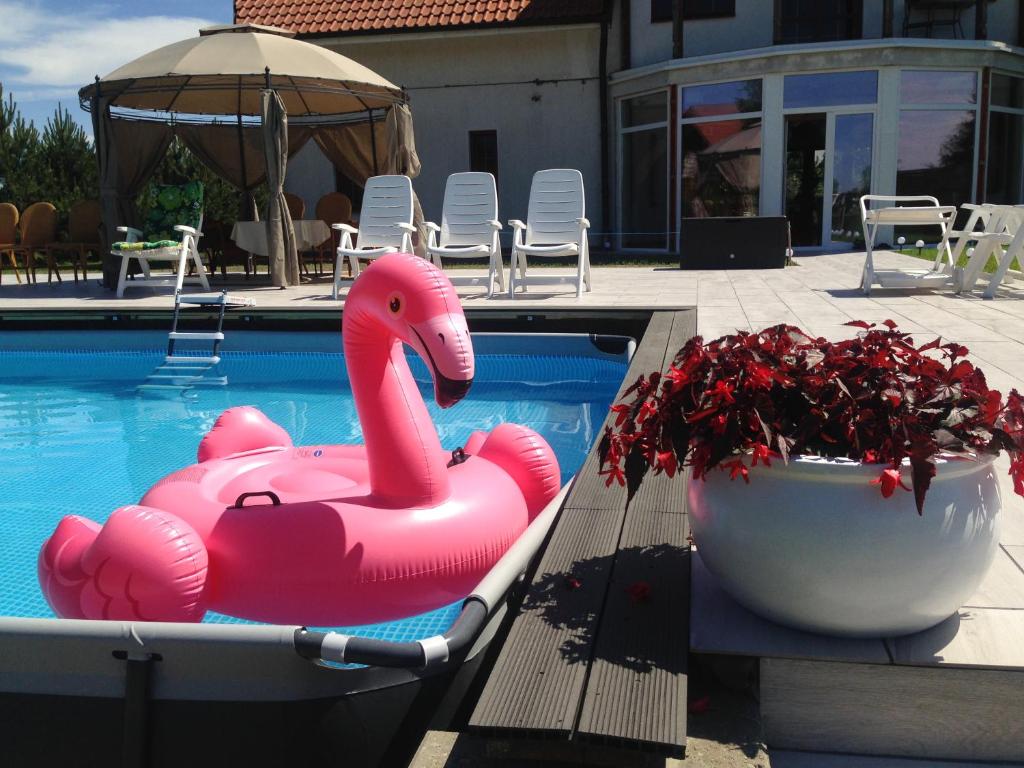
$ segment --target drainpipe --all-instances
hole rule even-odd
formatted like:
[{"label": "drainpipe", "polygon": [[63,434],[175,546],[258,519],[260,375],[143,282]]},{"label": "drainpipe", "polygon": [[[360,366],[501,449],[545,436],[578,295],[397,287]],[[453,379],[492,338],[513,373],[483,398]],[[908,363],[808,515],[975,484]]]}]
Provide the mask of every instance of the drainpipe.
[{"label": "drainpipe", "polygon": [[975,4],[975,39],[980,40],[984,40],[988,38],[988,0],[978,0]]},{"label": "drainpipe", "polygon": [[893,38],[894,28],[894,0],[883,0],[883,19],[882,38]]},{"label": "drainpipe", "polygon": [[[599,78],[600,142],[601,164],[600,168],[601,188],[601,205],[602,227],[607,233],[610,211],[609,135],[608,114],[608,57],[609,27],[614,0],[605,0],[600,29],[599,58]],[[607,234],[603,239],[602,245],[609,243]]]}]

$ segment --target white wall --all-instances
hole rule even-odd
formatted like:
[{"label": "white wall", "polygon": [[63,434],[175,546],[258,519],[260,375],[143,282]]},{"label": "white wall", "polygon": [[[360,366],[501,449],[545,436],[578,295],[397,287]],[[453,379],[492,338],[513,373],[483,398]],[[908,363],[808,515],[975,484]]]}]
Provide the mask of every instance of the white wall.
[{"label": "white wall", "polygon": [[[595,232],[602,230],[600,203],[600,131],[598,71],[599,29],[597,25],[500,31],[353,37],[323,41],[327,46],[366,65],[409,91],[422,172],[413,182],[428,220],[440,218],[445,181],[450,173],[469,170],[468,131],[496,129],[498,148],[499,219],[505,224],[511,218],[525,219],[532,174],[539,169],[557,167],[579,168],[585,176],[587,211]],[[311,158],[308,166],[301,152],[288,180],[288,188],[308,199],[317,196],[327,163]],[[533,84],[533,79],[564,81]],[[504,238],[512,236],[506,224]]]}]

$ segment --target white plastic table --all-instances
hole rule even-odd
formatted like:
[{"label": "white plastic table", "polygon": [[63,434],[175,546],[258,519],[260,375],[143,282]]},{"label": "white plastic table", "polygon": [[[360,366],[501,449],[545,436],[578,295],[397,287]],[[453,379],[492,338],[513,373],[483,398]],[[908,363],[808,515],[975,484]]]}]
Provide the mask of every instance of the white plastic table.
[{"label": "white plastic table", "polygon": [[[236,221],[231,232],[231,239],[243,250],[256,255],[265,256],[269,254],[266,233],[266,223],[262,221]],[[297,250],[301,252],[311,250],[330,238],[331,232],[327,224],[320,219],[313,220],[293,220],[293,226],[295,233]]]}]

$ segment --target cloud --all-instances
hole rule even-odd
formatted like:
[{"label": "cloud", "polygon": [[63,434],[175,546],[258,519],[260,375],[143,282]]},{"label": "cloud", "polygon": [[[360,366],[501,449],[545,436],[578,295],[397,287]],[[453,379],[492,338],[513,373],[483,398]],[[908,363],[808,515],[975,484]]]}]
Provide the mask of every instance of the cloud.
[{"label": "cloud", "polygon": [[196,35],[198,29],[217,22],[200,18],[175,18],[159,15],[126,18],[114,15],[113,7],[80,7],[72,13],[62,16],[38,6],[17,5],[0,0],[0,16],[5,22],[0,28],[0,75],[8,89],[15,88],[22,100],[72,98],[79,88],[89,83],[97,73],[101,76],[156,48]]}]

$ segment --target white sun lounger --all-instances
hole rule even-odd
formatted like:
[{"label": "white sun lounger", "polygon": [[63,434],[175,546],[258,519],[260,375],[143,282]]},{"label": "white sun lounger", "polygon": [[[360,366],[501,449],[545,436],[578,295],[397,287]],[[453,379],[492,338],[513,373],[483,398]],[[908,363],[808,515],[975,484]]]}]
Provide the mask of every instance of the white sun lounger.
[{"label": "white sun lounger", "polygon": [[982,295],[987,299],[994,298],[996,292],[1015,258],[1020,262],[1024,260],[1024,207],[1004,206],[992,206],[989,231],[976,237],[977,244],[966,265],[961,269],[956,270],[956,293],[971,292],[984,273],[984,268],[990,256],[995,256],[997,261],[997,270],[988,277],[988,283]]},{"label": "white sun lounger", "polygon": [[[866,251],[865,261],[861,285],[863,291],[867,296],[875,284],[888,288],[911,288],[953,286],[954,282],[952,255],[946,233],[954,221],[958,209],[954,206],[940,206],[936,198],[929,196],[897,196],[865,195],[860,198],[860,204]],[[936,226],[940,228],[940,249],[931,267],[926,269],[875,270],[873,258],[873,246],[880,226]],[[883,207],[871,208],[870,204],[874,201],[892,203]],[[906,203],[921,203],[917,205],[906,205]]]}]

